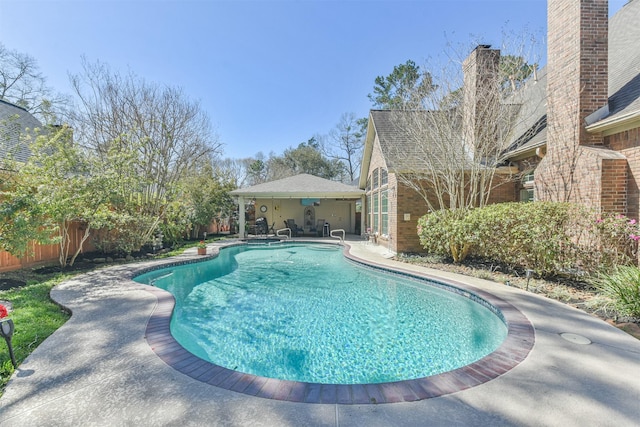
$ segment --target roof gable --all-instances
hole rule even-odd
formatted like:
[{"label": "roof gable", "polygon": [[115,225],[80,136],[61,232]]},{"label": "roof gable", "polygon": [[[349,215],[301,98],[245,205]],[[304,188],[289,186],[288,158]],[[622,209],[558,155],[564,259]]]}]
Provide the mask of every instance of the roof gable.
[{"label": "roof gable", "polygon": [[9,158],[18,162],[24,163],[31,154],[29,149],[25,143],[21,140],[21,136],[25,135],[27,131],[32,131],[43,126],[33,115],[23,108],[3,100],[0,100],[0,163]]},{"label": "roof gable", "polygon": [[285,197],[296,198],[300,197],[331,198],[336,198],[349,197],[356,198],[360,197],[364,192],[357,187],[345,184],[340,182],[332,181],[309,174],[300,174],[293,176],[268,182],[245,188],[238,189],[229,193],[233,195],[249,197]]},{"label": "roof gable", "polygon": [[[380,145],[380,149],[390,172],[401,172],[432,170],[438,167],[438,162],[448,163],[447,159],[453,158],[468,160],[469,156],[465,154],[460,129],[460,120],[450,112],[444,111],[409,111],[387,110],[372,110],[370,116]],[[438,117],[442,115],[447,117]]]}]

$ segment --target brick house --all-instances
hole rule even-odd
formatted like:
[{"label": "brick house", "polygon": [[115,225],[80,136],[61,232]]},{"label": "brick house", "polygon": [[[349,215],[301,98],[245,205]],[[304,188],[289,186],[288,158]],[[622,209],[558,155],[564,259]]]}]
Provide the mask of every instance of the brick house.
[{"label": "brick house", "polygon": [[[359,187],[365,191],[365,201],[362,215],[364,226],[363,231],[369,229],[370,233],[376,234],[378,243],[387,246],[394,252],[422,252],[416,229],[417,220],[427,212],[426,196],[433,205],[439,205],[435,194],[429,194],[429,182],[420,183],[426,190],[421,194],[399,177],[409,171],[417,170],[424,161],[421,157],[428,157],[432,159],[442,157],[443,153],[423,151],[430,149],[426,143],[417,153],[413,145],[414,137],[402,126],[403,116],[419,114],[428,115],[432,112],[403,112],[384,110],[371,110],[370,114],[359,183]],[[517,183],[511,179],[513,167],[499,167],[494,178],[494,187],[487,202],[496,203],[515,199]],[[460,144],[455,157],[464,158]],[[444,156],[452,154],[447,152]]]},{"label": "brick house", "polygon": [[532,126],[520,133],[508,153],[508,158],[517,165],[526,178],[520,183],[521,199],[571,201],[582,203],[603,211],[624,214],[637,219],[640,215],[639,190],[636,178],[640,172],[640,25],[640,0],[631,0],[612,18],[608,19],[608,0],[549,0],[548,5],[548,66],[539,73],[540,79],[536,82],[529,82],[527,89],[536,95],[529,97],[527,122]]},{"label": "brick house", "polygon": [[[636,179],[640,174],[640,24],[640,0],[631,0],[609,20],[607,0],[548,0],[548,65],[527,81],[508,102],[515,107],[516,118],[509,133],[508,148],[503,153],[504,169],[508,172],[516,168],[518,179],[508,179],[508,173],[497,179],[505,181],[492,192],[490,202],[547,200],[579,202],[603,211],[620,213],[635,218],[640,218],[640,188]],[[412,252],[421,250],[416,233],[417,219],[427,212],[425,201],[413,190],[401,185],[397,177],[398,167],[411,157],[410,141],[397,122],[402,113],[374,110],[370,114],[359,186],[366,191],[366,207],[363,215],[365,226],[380,234],[381,238],[396,252]],[[465,114],[475,120],[478,104],[472,95],[486,68],[476,66],[488,59],[498,62],[500,52],[487,46],[478,46],[463,64],[465,76],[464,104]]]}]

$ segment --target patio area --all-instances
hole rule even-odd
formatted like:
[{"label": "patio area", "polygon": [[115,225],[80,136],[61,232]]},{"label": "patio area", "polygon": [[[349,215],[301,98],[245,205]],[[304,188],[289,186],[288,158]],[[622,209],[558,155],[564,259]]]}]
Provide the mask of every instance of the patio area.
[{"label": "patio area", "polygon": [[[514,368],[492,380],[468,389],[437,397],[413,402],[357,405],[301,403],[255,397],[209,385],[181,373],[164,362],[150,345],[146,336],[148,322],[159,305],[158,297],[146,286],[127,279],[135,271],[141,271],[153,264],[173,262],[164,260],[117,266],[77,276],[55,288],[51,297],[74,312],[71,319],[35,350],[16,372],[0,401],[0,426],[100,425],[191,426],[409,426],[420,425],[443,426],[526,426],[530,425],[559,426],[609,425],[636,426],[640,417],[640,341],[594,317],[555,301],[494,282],[427,269],[393,261],[390,250],[349,234],[346,242],[351,256],[367,262],[464,283],[490,293],[514,306],[526,316],[534,327],[535,343],[527,358]],[[186,262],[199,260],[193,248],[177,259]]]}]

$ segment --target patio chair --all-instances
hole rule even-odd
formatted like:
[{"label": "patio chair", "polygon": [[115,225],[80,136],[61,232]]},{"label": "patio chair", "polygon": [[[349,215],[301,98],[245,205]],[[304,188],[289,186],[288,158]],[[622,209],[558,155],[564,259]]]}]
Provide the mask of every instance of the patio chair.
[{"label": "patio chair", "polygon": [[324,233],[323,234],[323,229],[325,224],[325,220],[323,219],[319,219],[318,221],[317,219],[316,227],[315,231],[316,231],[318,237],[323,237]]},{"label": "patio chair", "polygon": [[266,235],[268,232],[268,225],[267,221],[265,217],[260,217],[256,219],[255,224],[255,232],[254,234],[258,235],[258,234],[262,235]]},{"label": "patio chair", "polygon": [[298,227],[294,219],[289,219],[285,221],[285,223],[286,227],[291,229],[292,238],[293,237],[298,237],[299,233],[303,233],[303,229]]}]

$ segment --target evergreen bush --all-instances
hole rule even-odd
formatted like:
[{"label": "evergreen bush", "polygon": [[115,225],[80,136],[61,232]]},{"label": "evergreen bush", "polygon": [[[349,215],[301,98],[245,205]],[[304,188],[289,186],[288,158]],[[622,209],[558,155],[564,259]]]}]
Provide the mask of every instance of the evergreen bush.
[{"label": "evergreen bush", "polygon": [[418,222],[418,232],[421,243],[428,253],[449,257],[455,262],[462,262],[468,256],[478,257],[489,261],[501,263],[516,269],[530,269],[543,278],[561,274],[593,274],[603,270],[610,270],[618,265],[636,264],[638,242],[640,238],[640,230],[636,221],[620,215],[596,216],[594,212],[580,205],[554,202],[514,203],[492,204],[482,208],[434,211],[420,218]]}]

